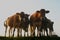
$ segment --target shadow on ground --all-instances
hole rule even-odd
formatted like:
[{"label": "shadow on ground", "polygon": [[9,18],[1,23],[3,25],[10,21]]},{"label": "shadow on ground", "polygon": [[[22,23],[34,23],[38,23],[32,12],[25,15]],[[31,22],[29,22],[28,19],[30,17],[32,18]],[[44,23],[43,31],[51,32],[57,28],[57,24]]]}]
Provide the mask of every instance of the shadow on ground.
[{"label": "shadow on ground", "polygon": [[0,36],[0,40],[60,40],[60,37],[59,37],[55,35],[50,37],[49,36],[45,36],[37,37],[13,37],[15,38],[11,37],[4,37]]}]

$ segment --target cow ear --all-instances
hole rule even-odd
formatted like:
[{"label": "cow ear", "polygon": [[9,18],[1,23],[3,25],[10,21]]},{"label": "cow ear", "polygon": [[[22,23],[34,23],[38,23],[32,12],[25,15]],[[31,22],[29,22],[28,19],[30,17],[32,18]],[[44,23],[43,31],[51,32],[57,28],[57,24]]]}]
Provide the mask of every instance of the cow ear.
[{"label": "cow ear", "polygon": [[18,15],[21,14],[17,12],[16,14]]},{"label": "cow ear", "polygon": [[47,13],[51,12],[47,10],[46,13]]}]

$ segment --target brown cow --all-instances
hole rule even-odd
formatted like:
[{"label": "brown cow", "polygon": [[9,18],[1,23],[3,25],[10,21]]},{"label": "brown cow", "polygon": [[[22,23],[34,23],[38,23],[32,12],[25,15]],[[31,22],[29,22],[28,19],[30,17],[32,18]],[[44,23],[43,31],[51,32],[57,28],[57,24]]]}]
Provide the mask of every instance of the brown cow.
[{"label": "brown cow", "polygon": [[[23,29],[26,31],[28,31],[29,20],[28,17],[30,15],[23,13],[25,12],[20,12],[22,13],[17,13],[14,15],[10,17],[4,22],[4,26],[6,27],[5,36],[6,36],[7,29],[8,25],[10,27],[9,31],[9,35],[10,37],[10,32],[12,29],[13,28],[14,28],[13,32],[13,36],[14,36],[15,28],[17,28],[17,35],[19,38],[19,32],[22,32],[22,28]],[[20,29],[21,29],[21,30],[20,31]]]},{"label": "brown cow", "polygon": [[38,29],[39,30],[42,23],[41,19],[42,21],[42,14],[41,16],[40,11],[36,11],[35,13],[31,15],[30,20],[31,32],[33,33],[31,35],[33,36],[33,34],[35,31],[34,31],[37,26]]},{"label": "brown cow", "polygon": [[[38,30],[42,31],[40,30],[42,26],[43,21],[42,23],[43,18],[44,20],[45,14],[45,13],[49,13],[49,11],[45,11],[45,9],[41,9],[40,11],[37,11],[31,15],[30,20],[31,24],[30,22],[31,28],[32,36],[36,27],[38,28]],[[44,28],[44,27],[43,26],[43,28]]]},{"label": "brown cow", "polygon": [[[19,37],[19,29],[22,29],[26,31],[27,32],[28,32],[29,20],[29,15],[24,13],[25,12],[21,12],[20,14],[21,18],[20,25],[18,20],[18,26],[17,24],[18,28],[18,35]],[[21,33],[23,31],[21,30],[20,30]],[[16,26],[16,23],[15,24]],[[14,30],[15,32],[15,29]],[[13,33],[14,35],[14,32]]]},{"label": "brown cow", "polygon": [[[10,33],[12,29],[13,28],[17,28],[17,30],[20,25],[18,25],[18,22],[20,24],[21,19],[21,15],[20,17],[19,13],[17,13],[12,16],[7,18],[7,19],[4,23],[5,28],[6,26],[5,32],[5,36],[6,36],[8,25],[10,27],[9,30],[9,36],[10,38]],[[13,32],[13,34],[14,34],[14,33]]]}]

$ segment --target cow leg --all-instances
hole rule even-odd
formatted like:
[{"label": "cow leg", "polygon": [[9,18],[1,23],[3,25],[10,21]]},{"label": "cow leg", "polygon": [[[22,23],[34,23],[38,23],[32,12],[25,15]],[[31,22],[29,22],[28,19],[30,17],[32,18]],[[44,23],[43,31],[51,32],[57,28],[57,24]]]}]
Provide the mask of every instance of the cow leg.
[{"label": "cow leg", "polygon": [[50,23],[49,33],[51,34],[48,35],[52,36],[52,31],[54,31],[53,28],[53,23],[54,22]]},{"label": "cow leg", "polygon": [[45,30],[43,30],[44,35],[42,36],[45,36]]},{"label": "cow leg", "polygon": [[37,27],[38,31],[37,29],[37,36],[40,37],[41,33],[40,29],[41,28]]},{"label": "cow leg", "polygon": [[38,31],[37,34],[38,37],[42,36],[41,35],[41,31]]},{"label": "cow leg", "polygon": [[5,38],[6,36],[7,30],[7,26],[5,29]]},{"label": "cow leg", "polygon": [[[24,35],[25,35],[26,38],[28,35],[27,31],[28,33],[28,28],[27,28],[23,31],[25,31]],[[27,27],[27,26],[26,25],[26,27]]]},{"label": "cow leg", "polygon": [[46,28],[46,33],[48,37],[48,30]]},{"label": "cow leg", "polygon": [[11,33],[11,37],[12,35],[12,27],[10,31]]},{"label": "cow leg", "polygon": [[19,33],[20,35],[18,36],[22,36],[22,29],[19,29]]},{"label": "cow leg", "polygon": [[19,37],[19,27],[17,30],[17,37]]},{"label": "cow leg", "polygon": [[32,32],[32,27],[30,27],[31,33],[31,37],[33,33],[32,34],[33,30]]},{"label": "cow leg", "polygon": [[31,36],[33,37],[35,34],[35,28],[33,27],[31,27]]},{"label": "cow leg", "polygon": [[13,34],[13,38],[14,36],[15,28],[14,27]]},{"label": "cow leg", "polygon": [[9,38],[10,36],[11,26],[9,29]]},{"label": "cow leg", "polygon": [[52,36],[52,32],[53,31],[49,30],[49,36]]}]

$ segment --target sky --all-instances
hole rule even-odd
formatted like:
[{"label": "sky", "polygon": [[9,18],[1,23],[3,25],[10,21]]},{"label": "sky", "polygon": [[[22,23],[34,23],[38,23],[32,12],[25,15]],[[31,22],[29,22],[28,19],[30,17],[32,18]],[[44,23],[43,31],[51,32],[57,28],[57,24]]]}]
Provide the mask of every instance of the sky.
[{"label": "sky", "polygon": [[60,0],[0,0],[0,35],[3,36],[5,32],[3,31],[5,31],[4,22],[6,18],[18,12],[24,11],[26,14],[30,14],[30,15],[34,13],[36,10],[45,9],[50,11],[50,13],[45,15],[47,16],[46,17],[52,21],[54,21],[54,26],[53,24],[54,30],[54,31],[59,37],[60,35],[60,7],[59,3],[60,5]]}]

